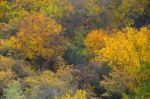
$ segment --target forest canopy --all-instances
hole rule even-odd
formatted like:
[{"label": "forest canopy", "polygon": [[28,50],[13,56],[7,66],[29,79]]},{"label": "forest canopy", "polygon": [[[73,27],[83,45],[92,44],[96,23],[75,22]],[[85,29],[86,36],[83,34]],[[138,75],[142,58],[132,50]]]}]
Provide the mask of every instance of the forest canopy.
[{"label": "forest canopy", "polygon": [[0,99],[150,99],[150,0],[0,0]]}]

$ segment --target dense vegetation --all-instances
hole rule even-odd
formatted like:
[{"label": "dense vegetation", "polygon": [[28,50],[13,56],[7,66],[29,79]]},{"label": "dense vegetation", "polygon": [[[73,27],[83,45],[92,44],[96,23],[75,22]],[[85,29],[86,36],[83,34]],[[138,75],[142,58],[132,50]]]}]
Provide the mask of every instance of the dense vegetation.
[{"label": "dense vegetation", "polygon": [[150,99],[150,0],[0,0],[0,99]]}]

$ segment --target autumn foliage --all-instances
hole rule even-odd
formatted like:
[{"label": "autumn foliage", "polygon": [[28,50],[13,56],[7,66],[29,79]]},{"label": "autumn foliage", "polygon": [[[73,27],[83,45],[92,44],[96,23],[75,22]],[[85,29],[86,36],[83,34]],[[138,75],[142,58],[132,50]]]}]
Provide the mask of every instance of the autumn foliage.
[{"label": "autumn foliage", "polygon": [[61,30],[61,26],[58,24],[52,19],[48,17],[47,17],[43,14],[35,14],[28,17],[27,17],[19,23],[20,28],[16,35],[12,37],[7,40],[6,39],[6,44],[12,47],[13,48],[18,50],[22,52],[27,56],[25,57],[32,58],[30,59],[37,57],[35,56],[40,56],[44,58],[49,58],[54,52],[54,50],[49,47],[46,43],[50,36],[55,35],[59,35],[59,33]]},{"label": "autumn foliage", "polygon": [[[125,93],[127,91],[125,90],[130,90],[135,91],[137,86],[138,88],[143,82],[142,83],[140,79],[143,78],[145,78],[148,80],[150,78],[146,78],[146,77],[145,73],[143,71],[141,75],[140,69],[144,67],[143,66],[150,61],[150,47],[149,49],[150,41],[149,37],[150,35],[150,31],[148,27],[144,27],[139,30],[132,28],[127,27],[121,31],[116,31],[118,32],[111,34],[113,35],[107,35],[104,31],[103,33],[105,34],[101,35],[102,32],[101,31],[96,33],[94,32],[89,33],[89,34],[86,38],[85,42],[86,42],[88,48],[91,49],[93,48],[93,50],[92,50],[95,55],[94,56],[93,61],[97,61],[101,62],[103,61],[107,61],[109,65],[112,70],[112,73],[109,75],[110,77],[105,76],[105,80],[100,82],[108,90],[112,92],[117,92],[115,91],[121,92],[122,89],[124,91],[121,93]],[[104,44],[102,48],[101,45],[101,44]],[[122,78],[123,79],[118,79],[118,78]],[[122,84],[123,85],[118,85],[118,84]],[[105,37],[102,35],[106,35]],[[145,75],[145,77],[143,77],[144,75]],[[96,37],[97,39],[94,38]],[[88,40],[88,44],[87,42]]]},{"label": "autumn foliage", "polygon": [[150,0],[0,0],[0,99],[150,99],[150,12]]}]

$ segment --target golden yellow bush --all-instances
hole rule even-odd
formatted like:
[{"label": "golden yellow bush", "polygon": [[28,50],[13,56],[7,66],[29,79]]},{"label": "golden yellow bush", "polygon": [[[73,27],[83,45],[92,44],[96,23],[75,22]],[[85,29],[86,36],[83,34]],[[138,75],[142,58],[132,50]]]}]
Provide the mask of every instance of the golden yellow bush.
[{"label": "golden yellow bush", "polygon": [[86,94],[87,93],[83,90],[77,90],[76,94],[73,96],[72,96],[68,94],[63,95],[65,96],[59,97],[55,97],[55,99],[87,99]]}]

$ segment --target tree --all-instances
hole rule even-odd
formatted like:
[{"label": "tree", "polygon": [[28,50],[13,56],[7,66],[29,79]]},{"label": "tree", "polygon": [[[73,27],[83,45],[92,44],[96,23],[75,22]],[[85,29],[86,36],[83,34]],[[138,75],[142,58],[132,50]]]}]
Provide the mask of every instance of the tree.
[{"label": "tree", "polygon": [[[103,35],[102,37],[100,34],[104,32],[99,31],[101,32],[94,33],[97,35],[95,39],[92,39],[95,35],[92,36],[93,32],[90,33],[85,40],[87,47],[93,49],[89,51],[92,51],[95,55],[93,61],[97,61],[101,62],[105,61],[108,62],[109,66],[110,67],[111,67],[112,72],[109,76],[104,78],[104,80],[101,84],[109,91],[113,92],[117,92],[119,93],[120,89],[122,89],[121,93],[135,92],[135,89],[139,87],[140,86],[140,82],[139,77],[141,77],[139,72],[140,68],[142,68],[144,64],[150,61],[149,58],[150,60],[149,53],[150,55],[149,46],[149,34],[150,32],[148,27],[144,27],[139,30],[137,30],[134,28],[129,28],[129,27],[110,35],[105,36],[102,40]],[[144,79],[146,76],[148,74],[143,74],[144,72],[141,74],[145,75]],[[101,44],[105,44],[102,46],[101,48]],[[93,46],[96,45],[98,46]]]},{"label": "tree", "polygon": [[[23,53],[27,58],[32,59],[38,56],[45,58],[50,58],[55,51],[48,45],[47,46],[47,41],[51,41],[49,39],[50,36],[56,35],[60,35],[58,34],[61,30],[61,26],[55,22],[55,21],[43,14],[34,14],[30,16],[29,16],[24,19],[20,21],[20,28],[18,33],[10,38],[6,40],[5,44],[13,48],[18,50]],[[52,40],[51,42],[53,42]]]},{"label": "tree", "polygon": [[113,70],[113,68],[123,68],[127,70],[127,71],[131,73],[138,70],[144,63],[149,61],[149,45],[149,32],[150,34],[148,27],[144,27],[139,30],[139,31],[133,28],[127,28],[122,31],[120,31],[116,33],[112,36],[105,39],[105,47],[102,49],[98,51],[96,51],[97,55],[96,59],[102,59],[108,61]]},{"label": "tree", "polygon": [[[141,84],[145,84],[142,82],[141,83],[139,78],[140,76],[139,69],[143,67],[144,64],[150,61],[149,58],[149,53],[150,55],[149,48],[149,32],[150,34],[148,27],[144,27],[139,30],[139,31],[133,28],[126,28],[125,30],[121,31],[118,32],[111,37],[108,37],[106,40],[106,44],[104,48],[100,51],[96,53],[99,53],[98,58],[98,59],[102,59],[108,61],[111,68],[112,68],[112,72],[114,72],[111,76],[110,81],[115,81],[113,82],[115,83],[107,84],[108,81],[105,79],[106,82],[105,84],[103,83],[104,86],[106,84],[105,88],[109,87],[110,86],[119,87],[119,84],[125,84],[120,86],[121,87],[125,87],[127,89],[122,92],[130,95],[134,95],[136,88],[138,88]],[[117,79],[119,75],[122,75],[122,77],[120,77],[124,79],[119,79],[118,85],[117,82],[114,78],[113,80],[114,76]],[[127,73],[123,74],[122,74],[120,69],[122,69]],[[148,74],[145,74],[145,77],[142,78],[145,78],[146,76]],[[109,90],[112,89],[114,88],[109,88]],[[118,71],[113,71],[117,69]],[[116,77],[114,73],[116,72]],[[144,72],[142,73],[144,76]],[[117,88],[114,89],[117,90]],[[117,85],[114,84],[116,83]],[[128,77],[127,75],[128,73]],[[124,88],[120,88],[122,89]]]}]

